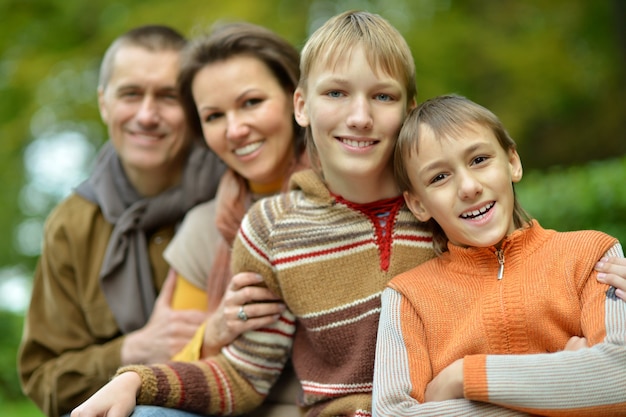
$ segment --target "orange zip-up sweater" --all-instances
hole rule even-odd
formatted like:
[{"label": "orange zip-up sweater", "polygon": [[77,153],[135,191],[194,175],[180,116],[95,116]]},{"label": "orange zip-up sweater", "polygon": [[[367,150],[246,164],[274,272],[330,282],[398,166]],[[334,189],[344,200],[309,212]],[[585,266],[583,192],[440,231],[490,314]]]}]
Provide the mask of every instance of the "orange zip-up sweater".
[{"label": "orange zip-up sweater", "polygon": [[[604,255],[623,256],[621,247],[615,239],[600,232],[590,231],[560,233],[544,229],[534,220],[532,226],[517,230],[506,239],[499,252],[494,248],[465,248],[449,245],[449,252],[394,278],[384,292],[377,346],[374,383],[374,416],[439,415],[512,415],[522,412],[540,415],[565,416],[593,416],[626,415],[626,303],[615,296],[614,289],[597,281],[594,265]],[[446,367],[459,358],[463,358],[464,399],[423,403],[426,385]],[[562,351],[571,336],[585,336],[591,348],[574,351]]]}]

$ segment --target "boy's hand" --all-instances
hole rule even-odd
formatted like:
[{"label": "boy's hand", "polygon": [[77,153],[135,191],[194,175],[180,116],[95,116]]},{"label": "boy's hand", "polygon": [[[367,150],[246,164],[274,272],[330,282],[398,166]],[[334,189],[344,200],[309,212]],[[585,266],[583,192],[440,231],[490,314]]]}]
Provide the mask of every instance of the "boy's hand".
[{"label": "boy's hand", "polygon": [[425,400],[426,402],[447,400],[464,398],[463,391],[463,359],[458,359],[440,372],[426,387],[425,396]]},{"label": "boy's hand", "polygon": [[626,258],[608,257],[604,257],[595,265],[595,270],[599,272],[597,276],[598,281],[612,286],[616,288],[616,295],[620,298],[626,301]]},{"label": "boy's hand", "polygon": [[71,412],[71,417],[126,417],[130,416],[136,405],[136,397],[141,385],[141,378],[136,372],[126,372],[117,376],[95,393],[83,403]]},{"label": "boy's hand", "polygon": [[577,350],[587,348],[589,347],[586,338],[582,337],[572,336],[568,341],[565,346],[564,350],[574,351]]}]

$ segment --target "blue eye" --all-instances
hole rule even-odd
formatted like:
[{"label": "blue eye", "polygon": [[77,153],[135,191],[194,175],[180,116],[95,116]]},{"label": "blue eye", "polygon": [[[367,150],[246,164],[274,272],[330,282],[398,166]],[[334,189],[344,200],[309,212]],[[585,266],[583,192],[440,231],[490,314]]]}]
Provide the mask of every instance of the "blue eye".
[{"label": "blue eye", "polygon": [[387,102],[393,100],[393,97],[391,95],[383,93],[382,93],[375,95],[376,100]]},{"label": "blue eye", "polygon": [[341,92],[336,90],[332,90],[327,93],[328,96],[334,98],[339,98],[343,96],[343,92],[342,94]]}]

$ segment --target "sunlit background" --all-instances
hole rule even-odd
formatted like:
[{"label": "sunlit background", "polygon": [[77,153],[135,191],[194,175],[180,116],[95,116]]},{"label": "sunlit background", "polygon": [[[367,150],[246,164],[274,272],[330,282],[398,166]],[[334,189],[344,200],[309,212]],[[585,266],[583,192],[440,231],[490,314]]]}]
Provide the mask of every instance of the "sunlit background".
[{"label": "sunlit background", "polygon": [[[622,190],[626,175],[626,70],[626,10],[622,0],[485,1],[481,0],[249,0],[245,1],[139,0],[114,1],[94,0],[0,0],[0,178],[1,184],[0,229],[4,238],[0,242],[0,310],[13,314],[21,330],[21,317],[29,301],[30,284],[40,248],[43,225],[52,207],[88,175],[96,151],[107,137],[97,111],[96,84],[100,56],[114,37],[134,26],[146,23],[166,23],[192,37],[217,20],[246,20],[272,28],[300,48],[307,35],[329,17],[346,9],[365,9],[383,15],[404,34],[414,53],[417,70],[418,100],[449,92],[465,95],[495,111],[519,145],[526,176],[517,189],[524,206],[546,226],[563,229],[598,228],[626,241],[626,193]],[[8,349],[0,350],[0,369],[6,368],[0,375],[0,401],[19,398],[13,357],[19,338],[19,331],[15,330]]]}]

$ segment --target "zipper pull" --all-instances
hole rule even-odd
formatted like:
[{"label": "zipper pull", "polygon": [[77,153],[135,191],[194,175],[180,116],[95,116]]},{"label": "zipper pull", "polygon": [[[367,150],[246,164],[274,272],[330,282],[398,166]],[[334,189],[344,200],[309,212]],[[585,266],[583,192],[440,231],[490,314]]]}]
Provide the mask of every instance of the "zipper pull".
[{"label": "zipper pull", "polygon": [[500,249],[496,251],[497,258],[499,265],[499,269],[497,279],[500,280],[503,278],[504,266],[504,255],[503,251]]}]

